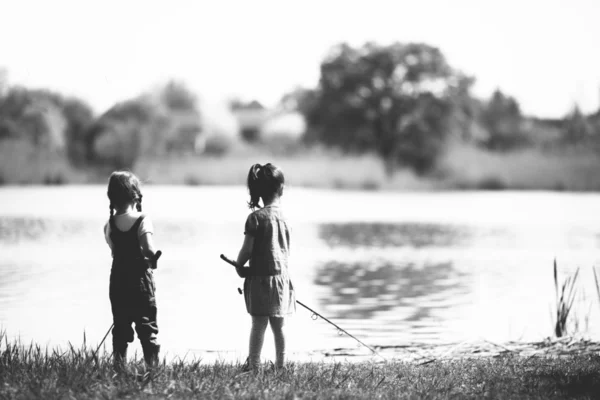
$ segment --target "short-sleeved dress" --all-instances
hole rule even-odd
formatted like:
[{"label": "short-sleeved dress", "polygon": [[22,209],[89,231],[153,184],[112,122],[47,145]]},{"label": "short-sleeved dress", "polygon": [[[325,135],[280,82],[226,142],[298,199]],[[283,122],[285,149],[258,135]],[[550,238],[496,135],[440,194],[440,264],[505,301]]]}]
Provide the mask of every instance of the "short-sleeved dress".
[{"label": "short-sleeved dress", "polygon": [[278,206],[273,205],[264,207],[250,214],[245,223],[245,234],[254,236],[254,243],[249,268],[243,268],[243,275],[245,276],[244,291],[247,312],[254,316],[266,316],[283,317],[294,313],[296,309],[295,293],[288,271],[288,266],[290,239],[290,229]]}]

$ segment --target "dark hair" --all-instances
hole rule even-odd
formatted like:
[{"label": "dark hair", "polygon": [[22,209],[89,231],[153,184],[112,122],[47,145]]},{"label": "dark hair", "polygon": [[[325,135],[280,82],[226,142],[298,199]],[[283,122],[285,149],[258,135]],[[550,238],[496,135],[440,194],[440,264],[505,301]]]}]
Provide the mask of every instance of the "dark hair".
[{"label": "dark hair", "polygon": [[283,194],[284,180],[284,175],[282,170],[275,166],[269,163],[264,165],[256,164],[252,165],[249,171],[247,181],[247,185],[250,196],[250,200],[247,205],[252,209],[259,208],[259,201],[261,197],[264,203],[266,199],[271,199],[276,195],[280,196]]},{"label": "dark hair", "polygon": [[110,202],[110,216],[112,217],[114,213],[114,209],[118,207],[122,207],[132,202],[136,202],[136,207],[138,211],[142,212],[142,196],[140,188],[140,181],[134,174],[128,171],[115,171],[110,175],[107,194]]}]

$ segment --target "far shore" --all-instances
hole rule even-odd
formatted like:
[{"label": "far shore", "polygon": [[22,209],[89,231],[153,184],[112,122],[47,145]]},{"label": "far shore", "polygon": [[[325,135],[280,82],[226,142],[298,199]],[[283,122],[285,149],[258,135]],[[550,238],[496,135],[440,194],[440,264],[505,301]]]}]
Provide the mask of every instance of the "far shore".
[{"label": "far shore", "polygon": [[[286,153],[274,152],[268,149],[242,146],[222,155],[168,155],[140,158],[132,169],[146,184],[204,186],[227,185],[244,185],[248,169],[252,164],[270,162],[278,165],[284,170],[288,184],[297,187],[320,188],[344,190],[385,191],[511,190],[531,190],[585,192],[600,192],[600,156],[590,150],[582,149],[544,150],[532,148],[506,153],[491,152],[467,145],[456,144],[449,147],[440,161],[436,171],[421,177],[408,169],[398,168],[392,175],[386,174],[382,161],[373,154],[353,155],[322,148],[303,149]],[[62,154],[21,154],[17,143],[9,143],[0,148],[0,185],[43,185],[104,184],[112,169],[108,167],[97,169],[72,167]]]}]

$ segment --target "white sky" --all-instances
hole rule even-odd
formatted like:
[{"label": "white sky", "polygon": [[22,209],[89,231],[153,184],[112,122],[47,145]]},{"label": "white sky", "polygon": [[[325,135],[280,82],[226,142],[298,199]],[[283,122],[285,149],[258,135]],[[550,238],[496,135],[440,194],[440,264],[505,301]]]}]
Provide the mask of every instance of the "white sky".
[{"label": "white sky", "polygon": [[182,79],[207,102],[236,95],[246,99],[256,98],[267,105],[274,105],[284,93],[297,85],[314,87],[318,80],[320,62],[331,46],[343,40],[357,46],[369,40],[381,43],[419,41],[438,46],[452,65],[477,77],[475,93],[486,97],[497,87],[516,97],[526,113],[560,118],[577,102],[585,112],[598,109],[600,100],[600,1],[596,0],[391,0],[345,1],[331,0],[275,1],[249,0],[184,1],[74,0],[0,0],[0,67],[7,68],[9,82],[48,88],[84,98],[100,113],[116,102],[136,95],[170,78]]}]

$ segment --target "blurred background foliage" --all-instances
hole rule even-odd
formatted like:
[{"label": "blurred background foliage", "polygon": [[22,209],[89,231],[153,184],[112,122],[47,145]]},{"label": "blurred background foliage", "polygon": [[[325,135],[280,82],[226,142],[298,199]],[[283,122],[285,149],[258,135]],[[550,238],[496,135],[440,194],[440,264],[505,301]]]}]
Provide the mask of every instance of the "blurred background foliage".
[{"label": "blurred background foliage", "polygon": [[98,116],[84,100],[47,90],[11,86],[6,71],[0,74],[0,182],[8,184],[49,184],[103,182],[109,171],[120,168],[133,169],[149,182],[181,184],[242,184],[248,165],[255,162],[276,161],[289,166],[297,184],[307,186],[370,189],[432,189],[436,188],[594,190],[600,189],[598,153],[600,149],[600,110],[585,116],[576,105],[568,115],[553,119],[523,115],[516,99],[498,89],[487,99],[476,98],[470,91],[476,79],[452,67],[440,49],[423,43],[397,43],[384,46],[369,42],[356,47],[341,43],[333,47],[321,63],[319,83],[313,88],[296,88],[283,95],[277,107],[268,110],[256,101],[233,99],[222,107],[208,106],[182,82],[171,81],[116,104]]}]

